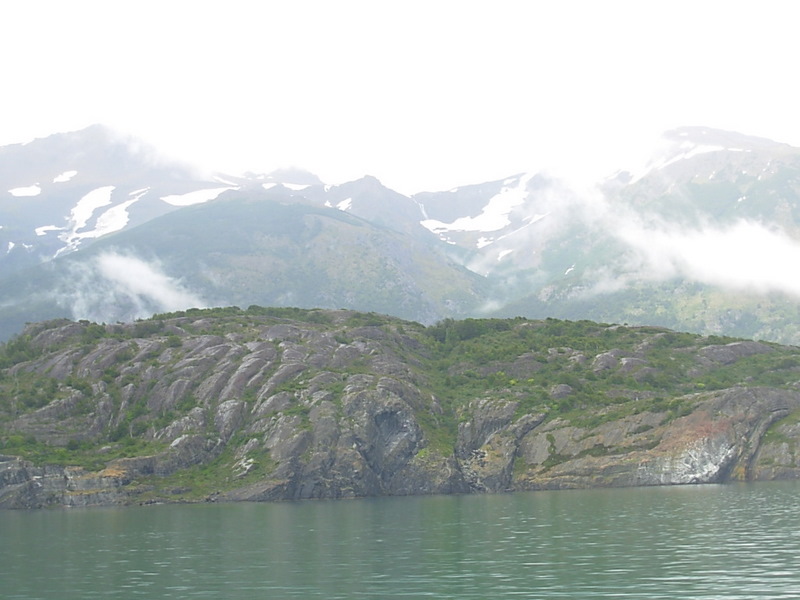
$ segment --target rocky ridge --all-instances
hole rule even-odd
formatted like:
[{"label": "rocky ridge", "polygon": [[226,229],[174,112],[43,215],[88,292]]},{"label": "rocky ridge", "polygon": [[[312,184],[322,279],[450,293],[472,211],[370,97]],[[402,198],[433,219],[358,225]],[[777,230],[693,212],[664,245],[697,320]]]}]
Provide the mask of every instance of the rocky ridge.
[{"label": "rocky ridge", "polygon": [[657,328],[627,328],[585,322],[509,320],[448,321],[429,327],[371,313],[255,308],[190,310],[128,325],[62,321],[32,326],[4,347],[0,366],[0,507],[80,506],[161,502],[244,500],[256,501],[614,486],[685,484],[798,477],[800,473],[800,350],[772,344],[680,334]]}]

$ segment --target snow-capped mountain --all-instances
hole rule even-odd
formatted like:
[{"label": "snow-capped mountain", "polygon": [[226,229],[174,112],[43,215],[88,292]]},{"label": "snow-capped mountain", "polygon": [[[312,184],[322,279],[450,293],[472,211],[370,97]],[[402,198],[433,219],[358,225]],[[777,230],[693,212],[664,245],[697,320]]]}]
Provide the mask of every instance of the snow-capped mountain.
[{"label": "snow-capped mountain", "polygon": [[595,194],[566,195],[562,205],[571,207],[552,227],[561,231],[544,246],[536,275],[545,279],[524,297],[507,304],[502,312],[563,316],[635,323],[653,323],[705,333],[732,334],[797,343],[800,339],[797,318],[800,284],[795,268],[800,260],[800,150],[768,140],[702,128],[686,128],[666,133],[658,152],[639,170],[621,172],[599,185]]},{"label": "snow-capped mountain", "polygon": [[7,337],[25,322],[60,316],[112,321],[202,305],[292,305],[375,310],[429,323],[445,317],[516,315],[660,324],[690,331],[742,335],[800,344],[800,279],[794,274],[800,259],[800,150],[773,141],[698,127],[667,131],[654,153],[643,154],[641,166],[624,169],[593,185],[578,184],[544,172],[519,173],[497,181],[407,196],[388,189],[372,176],[340,185],[328,185],[301,169],[239,176],[196,174],[188,167],[158,158],[156,152],[99,126],[0,149],[0,259],[0,336]]},{"label": "snow-capped mountain", "polygon": [[180,207],[213,199],[222,192],[239,187],[240,182],[218,177],[199,177],[189,167],[159,158],[155,151],[98,125],[73,133],[59,134],[25,144],[0,147],[0,274],[51,259],[85,246],[91,241],[120,230],[138,225]]},{"label": "snow-capped mountain", "polygon": [[437,249],[437,241],[418,225],[413,200],[390,190],[371,177],[339,186],[324,185],[316,176],[297,169],[264,174],[199,176],[187,167],[158,159],[154,152],[97,126],[85,130],[0,149],[0,188],[7,190],[0,216],[0,339],[19,330],[25,322],[64,316],[112,322],[197,306],[237,304],[356,307],[430,322],[448,314],[465,314],[484,296],[482,279]]}]

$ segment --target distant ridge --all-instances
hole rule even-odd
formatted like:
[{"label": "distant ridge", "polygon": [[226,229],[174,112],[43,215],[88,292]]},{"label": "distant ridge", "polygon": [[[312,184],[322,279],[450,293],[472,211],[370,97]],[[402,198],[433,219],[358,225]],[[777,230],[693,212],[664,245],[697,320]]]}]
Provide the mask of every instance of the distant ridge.
[{"label": "distant ridge", "polygon": [[800,150],[768,140],[704,127],[685,127],[666,132],[654,154],[642,154],[641,168],[611,175],[590,188],[544,172],[519,173],[446,191],[403,195],[370,176],[331,186],[297,166],[264,174],[200,174],[178,162],[165,160],[146,145],[99,125],[0,149],[0,340],[20,331],[25,322],[57,317],[127,320],[181,307],[183,301],[204,305],[286,305],[378,311],[429,324],[447,318],[494,316],[553,317],[663,326],[706,334],[726,334],[800,344],[800,285],[789,275],[800,260]]}]

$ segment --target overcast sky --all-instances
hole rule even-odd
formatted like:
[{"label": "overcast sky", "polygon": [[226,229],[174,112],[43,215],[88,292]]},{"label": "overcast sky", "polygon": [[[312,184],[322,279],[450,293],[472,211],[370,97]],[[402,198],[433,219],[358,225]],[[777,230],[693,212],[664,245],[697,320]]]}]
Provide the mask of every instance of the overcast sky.
[{"label": "overcast sky", "polygon": [[43,1],[5,3],[0,11],[0,108],[0,144],[16,143],[101,122],[142,138],[170,154],[219,171],[266,171],[292,165],[312,170],[328,183],[340,183],[370,173],[401,192],[446,189],[546,167],[600,174],[648,150],[659,132],[680,125],[702,125],[738,131],[800,146],[800,87],[797,83],[798,3],[790,1],[500,1],[241,1]]}]

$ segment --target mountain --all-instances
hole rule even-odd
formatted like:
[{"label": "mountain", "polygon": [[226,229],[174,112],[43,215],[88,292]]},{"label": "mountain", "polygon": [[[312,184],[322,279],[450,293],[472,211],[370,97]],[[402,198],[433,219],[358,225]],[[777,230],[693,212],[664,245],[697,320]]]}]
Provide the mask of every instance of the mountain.
[{"label": "mountain", "polygon": [[683,484],[797,478],[800,474],[800,349],[773,344],[684,334],[653,327],[636,328],[554,320],[448,320],[431,327],[365,312],[249,307],[183,311],[129,324],[102,325],[64,320],[31,326],[0,350],[0,507],[78,506],[224,500],[276,500],[618,486]]},{"label": "mountain", "polygon": [[[353,307],[428,322],[469,312],[485,295],[483,279],[449,258],[435,238],[417,224],[414,201],[386,188],[372,177],[338,186],[325,186],[313,175],[297,169],[235,177],[220,174],[203,180],[185,168],[158,161],[148,152],[98,126],[73,134],[65,134],[5,149],[2,185],[7,186],[12,209],[0,214],[7,251],[0,265],[0,338],[18,332],[24,323],[64,316],[110,322],[130,320],[180,308],[234,304]],[[21,186],[20,181],[39,182],[46,179],[54,183]],[[17,174],[14,164],[25,164],[27,172]],[[68,176],[50,178],[51,172],[67,172]]]},{"label": "mountain", "polygon": [[704,333],[724,333],[800,344],[798,302],[800,287],[793,266],[800,257],[800,150],[768,140],[703,128],[685,128],[666,133],[660,147],[642,169],[620,172],[593,186],[578,185],[541,173],[515,175],[503,181],[414,197],[425,209],[428,219],[422,223],[445,241],[465,251],[462,263],[491,281],[496,316],[556,317],[658,325]]},{"label": "mountain", "polygon": [[191,307],[265,305],[356,309],[389,314],[429,324],[442,319],[486,316],[577,319],[659,326],[705,334],[722,334],[800,344],[800,282],[793,273],[800,256],[800,150],[768,140],[695,126],[667,132],[653,153],[643,153],[642,167],[622,169],[601,181],[586,182],[548,172],[519,173],[497,181],[408,196],[392,191],[372,177],[330,186],[301,169],[239,175],[203,174],[162,158],[141,143],[97,127],[0,149],[0,189],[7,190],[0,214],[0,340],[22,330],[24,323],[62,317],[113,323]]},{"label": "mountain", "polygon": [[55,135],[29,143],[0,147],[0,190],[5,190],[0,215],[0,274],[6,274],[73,251],[104,235],[146,222],[194,199],[214,197],[223,190],[235,187],[235,183],[198,177],[189,167],[159,158],[156,151],[131,138],[127,138],[97,124],[82,131]]}]

